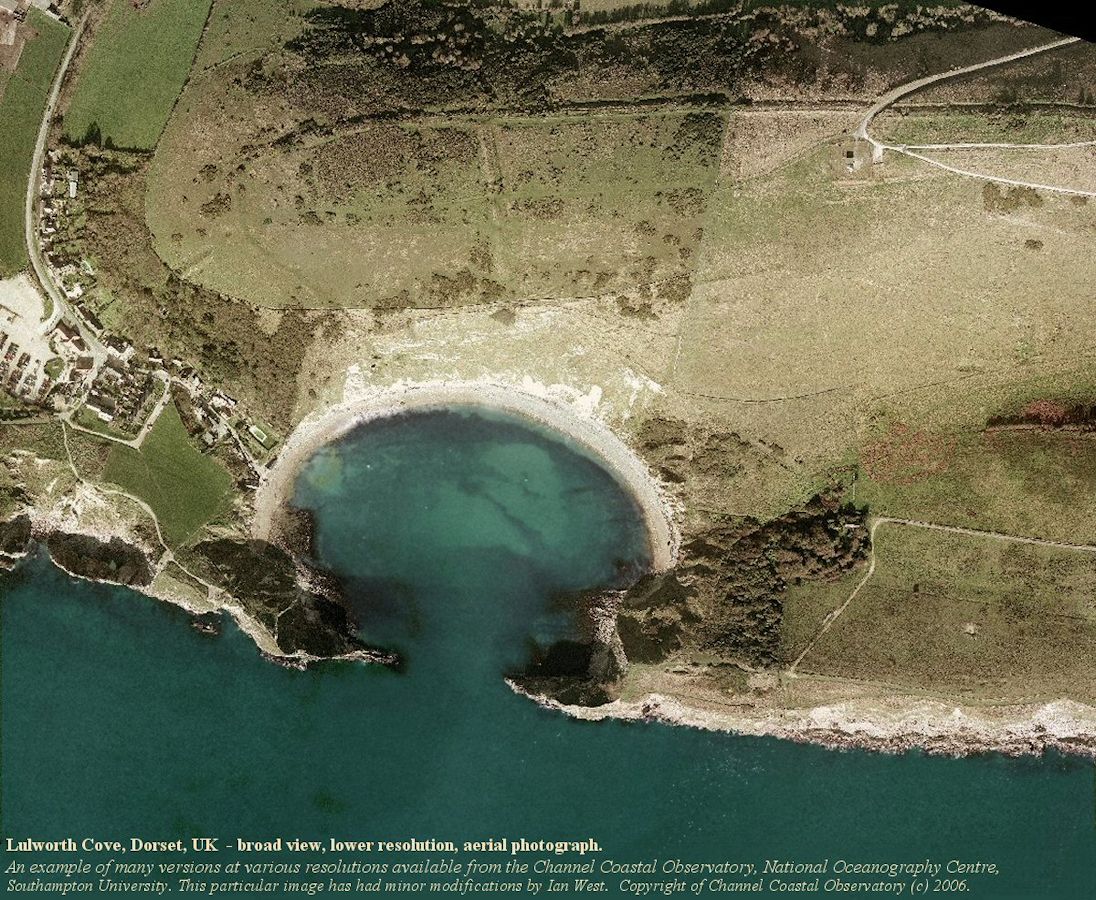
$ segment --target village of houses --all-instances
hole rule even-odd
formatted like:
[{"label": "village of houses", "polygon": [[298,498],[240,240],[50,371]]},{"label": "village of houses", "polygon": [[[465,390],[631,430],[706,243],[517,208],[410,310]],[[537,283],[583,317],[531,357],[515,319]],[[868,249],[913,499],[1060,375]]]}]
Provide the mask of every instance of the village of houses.
[{"label": "village of houses", "polygon": [[227,456],[241,486],[256,488],[261,474],[274,459],[279,442],[269,427],[254,422],[241,410],[236,399],[219,390],[210,389],[183,359],[166,359],[156,348],[140,354],[130,342],[111,334],[89,302],[96,285],[94,268],[87,259],[72,259],[73,240],[66,240],[79,220],[80,188],[79,173],[63,150],[51,150],[39,172],[36,235],[47,274],[66,299],[68,308],[49,309],[38,287],[26,273],[0,281],[0,389],[11,399],[0,398],[0,422],[36,421],[47,415],[60,415],[70,427],[138,448],[167,404],[174,401],[184,425],[201,450]]}]

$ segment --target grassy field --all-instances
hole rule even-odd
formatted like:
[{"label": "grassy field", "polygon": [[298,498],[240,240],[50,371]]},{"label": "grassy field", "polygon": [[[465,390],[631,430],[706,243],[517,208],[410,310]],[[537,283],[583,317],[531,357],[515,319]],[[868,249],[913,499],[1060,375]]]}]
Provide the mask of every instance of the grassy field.
[{"label": "grassy field", "polygon": [[[978,149],[950,150],[933,150],[926,155],[939,162],[964,171],[982,173],[989,176],[1025,182],[1031,184],[1049,185],[1096,194],[1096,143],[1085,146],[1042,148],[1035,150]],[[1096,135],[1096,126],[1091,134]]]},{"label": "grassy field", "polygon": [[195,63],[195,73],[230,62],[247,62],[263,52],[274,42],[288,40],[300,29],[299,16],[314,6],[312,0],[214,0],[207,27],[201,41]]},{"label": "grassy field", "polygon": [[152,585],[153,590],[161,597],[168,597],[193,609],[209,608],[208,590],[196,582],[176,563],[172,561],[156,577]]},{"label": "grassy field", "polygon": [[1096,262],[1086,250],[1092,217],[1089,207],[1052,194],[1019,197],[1008,205],[986,202],[983,183],[931,171],[916,161],[890,155],[874,178],[861,180],[833,177],[834,147],[825,146],[768,177],[738,185],[722,181],[710,197],[696,281],[674,370],[660,378],[739,432],[756,435],[782,448],[788,460],[806,472],[820,472],[848,458],[880,422],[902,421],[915,430],[931,419],[936,428],[978,432],[1001,405],[1041,374],[1078,364],[1089,355],[1088,334],[1096,319],[1084,285],[1096,274]]},{"label": "grassy field", "polygon": [[72,462],[82,477],[92,481],[102,480],[103,473],[115,444],[74,429],[67,429],[67,444]]},{"label": "grassy field", "polygon": [[826,616],[845,602],[865,574],[866,567],[861,565],[837,579],[826,582],[805,582],[788,587],[784,598],[781,628],[780,659],[787,666],[796,659],[818,632]]},{"label": "grassy field", "polygon": [[[821,491],[843,491],[872,512],[1069,541],[1096,541],[1096,442],[1073,433],[986,432],[987,420],[1044,397],[1092,403],[1096,382],[1089,376],[1096,262],[1090,249],[1096,206],[1045,193],[997,191],[892,154],[870,170],[849,174],[842,153],[859,104],[892,84],[1038,42],[1040,35],[1000,23],[983,32],[927,33],[897,42],[823,48],[817,79],[770,71],[756,84],[709,65],[719,55],[699,28],[674,54],[666,44],[593,37],[572,43],[581,71],[566,69],[567,52],[552,52],[528,96],[450,61],[409,90],[435,63],[409,56],[402,68],[336,43],[309,59],[287,49],[309,0],[216,0],[185,90],[157,143],[174,94],[116,117],[115,128],[143,126],[154,106],[163,114],[141,139],[122,139],[96,118],[104,138],[157,148],[134,172],[87,180],[86,194],[99,213],[88,220],[93,261],[116,298],[110,322],[193,364],[283,434],[307,412],[344,398],[349,385],[488,378],[549,385],[595,410],[662,475],[680,508],[687,554],[708,552],[691,538],[738,526],[738,515],[771,520]],[[1082,555],[883,525],[875,576],[802,667],[817,682],[859,681],[854,690],[904,690],[983,700],[1096,695],[1079,661],[1093,656],[1093,558]],[[190,443],[172,407],[139,453],[122,447],[76,455],[153,506],[172,545],[186,547],[228,505],[229,475]],[[784,665],[802,651],[867,570],[863,564],[835,581],[764,587],[767,653]],[[929,137],[1048,136],[1090,127],[1082,117],[922,117],[900,121]],[[719,692],[747,690],[747,679],[732,657],[704,647]],[[765,98],[829,102],[792,111],[761,102],[717,108],[705,91],[719,89]],[[733,602],[715,552],[703,596]],[[118,76],[97,74],[94,54],[75,99],[99,78],[102,104]],[[166,0],[155,0],[147,14],[116,5],[111,17],[162,16]],[[629,67],[642,50],[671,73]],[[163,580],[193,600],[200,595],[174,571]],[[124,55],[106,31],[94,53]],[[94,120],[67,123],[74,138]],[[775,609],[784,613],[775,647]]]},{"label": "grassy field", "polygon": [[194,537],[205,523],[228,508],[232,483],[229,473],[215,461],[201,454],[191,441],[173,404],[162,413],[139,451],[116,445],[112,450],[103,474],[103,480],[112,482],[145,501],[156,514],[168,544],[174,547]]},{"label": "grassy field", "polygon": [[146,209],[158,252],[170,265],[208,287],[267,306],[408,306],[449,307],[488,300],[600,295],[642,284],[654,299],[684,299],[706,199],[717,175],[724,120],[718,113],[682,112],[526,119],[450,119],[445,123],[370,124],[340,135],[275,147],[240,170],[233,145],[245,136],[210,81],[210,95],[194,85],[156,155]]},{"label": "grassy field", "polygon": [[115,0],[93,43],[65,116],[65,137],[80,143],[96,130],[101,143],[125,148],[149,149],[155,146],[188,75],[212,0],[153,0],[143,9],[123,0]]},{"label": "grassy field", "polygon": [[861,476],[854,486],[855,501],[869,505],[874,513],[1073,543],[1096,543],[1096,439],[1086,435],[1032,431],[1002,431],[979,434],[921,431],[898,428],[863,447]]},{"label": "grassy field", "polygon": [[1090,113],[1078,112],[1010,111],[991,114],[966,112],[906,112],[886,111],[876,119],[872,131],[878,139],[897,144],[1003,143],[1059,143],[1096,140],[1096,108]]},{"label": "grassy field", "polygon": [[497,122],[484,134],[487,182],[498,185],[493,218],[497,231],[491,248],[498,276],[519,296],[590,296],[643,286],[654,300],[684,299],[694,264],[706,203],[717,177],[725,120],[719,112],[699,111],[650,115],[589,117],[546,121],[516,120]]},{"label": "grassy field", "polygon": [[860,594],[800,664],[803,672],[899,684],[903,687],[984,701],[1010,700],[1041,701],[1066,695],[1091,703],[1096,697],[1096,679],[1090,663],[1096,650],[1096,554],[1061,550],[889,525],[876,531],[877,570]]},{"label": "grassy field", "polygon": [[63,55],[70,32],[68,28],[32,8],[27,18],[39,34],[25,46],[16,71],[7,81],[0,104],[0,160],[4,161],[0,174],[0,278],[15,273],[27,265],[24,237],[24,207],[35,142],[54,74]]},{"label": "grassy field", "polygon": [[60,421],[51,421],[45,423],[26,425],[8,425],[0,426],[0,454],[6,455],[14,450],[28,450],[40,458],[59,461],[66,459],[63,431]]}]

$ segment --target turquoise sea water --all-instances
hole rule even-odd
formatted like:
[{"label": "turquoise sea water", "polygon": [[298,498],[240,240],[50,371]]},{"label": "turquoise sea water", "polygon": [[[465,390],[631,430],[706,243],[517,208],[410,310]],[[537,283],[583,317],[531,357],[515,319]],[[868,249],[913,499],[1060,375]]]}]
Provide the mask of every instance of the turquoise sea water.
[{"label": "turquoise sea water", "polygon": [[301,673],[262,661],[250,640],[231,627],[215,639],[189,629],[185,614],[131,592],[73,581],[39,558],[2,580],[2,836],[285,837],[360,839],[427,837],[460,841],[511,835],[556,839],[594,836],[617,860],[679,856],[695,861],[788,859],[911,862],[924,858],[995,861],[1004,874],[970,892],[974,897],[1090,898],[1096,895],[1096,787],[1093,764],[1057,756],[1015,760],[992,755],[961,760],[848,752],[650,724],[578,723],[512,694],[500,674],[526,657],[530,637],[544,641],[567,633],[568,623],[548,600],[563,591],[614,583],[646,560],[645,542],[633,504],[599,466],[561,441],[514,419],[464,410],[418,414],[375,423],[318,454],[302,474],[296,501],[316,512],[319,556],[345,578],[368,639],[404,653],[405,670],[334,663]]}]

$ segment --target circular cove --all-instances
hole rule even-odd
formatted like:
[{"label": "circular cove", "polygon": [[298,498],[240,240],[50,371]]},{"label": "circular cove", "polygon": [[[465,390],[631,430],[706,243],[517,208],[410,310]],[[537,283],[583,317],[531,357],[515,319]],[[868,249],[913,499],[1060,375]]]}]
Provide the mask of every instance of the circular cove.
[{"label": "circular cove", "polygon": [[507,418],[539,434],[541,439],[566,444],[571,450],[598,462],[631,497],[646,528],[651,570],[660,571],[670,568],[675,560],[679,539],[669,501],[643,461],[588,409],[547,396],[546,389],[530,390],[512,385],[480,382],[423,382],[372,389],[363,395],[302,421],[282,448],[276,465],[267,474],[256,498],[253,530],[256,537],[266,540],[278,531],[286,501],[293,498],[299,474],[312,458],[352,433],[360,433],[368,424],[412,412],[477,411],[484,415]]},{"label": "circular cove", "polygon": [[475,695],[528,657],[530,641],[542,646],[573,636],[574,618],[557,600],[594,588],[626,586],[651,565],[651,546],[643,515],[635,499],[594,456],[564,437],[516,414],[485,408],[460,405],[411,411],[367,421],[317,451],[299,470],[292,504],[312,512],[319,562],[338,573],[366,640],[398,649],[407,660],[412,678],[448,682],[451,691]]},{"label": "circular cove", "polygon": [[[648,723],[582,722],[540,707],[509,690],[500,674],[528,657],[528,639],[549,640],[571,627],[550,601],[561,593],[625,580],[651,560],[646,531],[632,495],[590,454],[521,418],[467,407],[375,419],[315,453],[300,469],[294,500],[314,512],[319,556],[343,575],[369,641],[391,642],[409,661],[402,674],[380,666],[328,662],[303,672],[270,665],[231,623],[213,640],[188,627],[184,613],[119,587],[73,581],[39,557],[1,578],[4,830],[15,836],[91,835],[175,839],[198,835],[247,838],[483,840],[490,837],[598,840],[606,849],[596,862],[750,862],[990,860],[1007,873],[980,896],[1043,897],[1052,876],[1063,899],[1092,896],[1092,764],[1076,759],[945,758],[828,751],[815,747]],[[629,875],[600,875],[616,897]],[[420,855],[392,856],[392,861],[421,862]]]}]

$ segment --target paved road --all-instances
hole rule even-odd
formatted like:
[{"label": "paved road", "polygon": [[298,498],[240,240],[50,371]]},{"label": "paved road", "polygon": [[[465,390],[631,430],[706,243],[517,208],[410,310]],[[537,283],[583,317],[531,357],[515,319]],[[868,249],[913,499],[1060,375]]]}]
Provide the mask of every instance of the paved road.
[{"label": "paved road", "polygon": [[[878,140],[870,134],[870,128],[875,117],[903,97],[938,82],[1008,63],[1053,50],[1079,42],[1079,38],[1069,37],[976,64],[947,71],[915,80],[895,88],[882,96],[867,110],[854,133],[855,137],[866,141],[878,150],[889,150],[903,154],[954,174],[1015,186],[1079,196],[1096,197],[1096,192],[1060,186],[999,177],[976,171],[958,168],[924,155],[920,150],[931,149],[965,149],[1003,146],[1016,147],[1025,145],[911,145],[893,144]],[[1093,142],[1083,142],[1079,144],[1050,146],[1090,146]],[[1033,149],[1040,145],[1026,145]]]},{"label": "paved road", "polygon": [[890,149],[896,149],[897,145],[888,145],[878,141],[870,135],[869,130],[871,123],[878,114],[903,97],[938,82],[1021,59],[1079,42],[1079,38],[1069,37],[1043,45],[1019,51],[1002,57],[924,77],[899,86],[884,94],[870,107],[861,120],[855,132],[855,136],[868,141],[875,146],[881,146]]},{"label": "paved road", "polygon": [[48,140],[49,129],[58,100],[63,80],[88,20],[88,14],[84,15],[71,37],[66,53],[55,77],[39,129],[28,182],[25,203],[25,239],[29,257],[37,279],[52,303],[52,313],[42,325],[42,333],[50,333],[65,313],[77,325],[85,342],[98,362],[105,358],[107,352],[95,335],[85,325],[79,317],[72,315],[67,299],[53,279],[42,255],[37,232],[37,199],[40,188],[40,174]]}]

